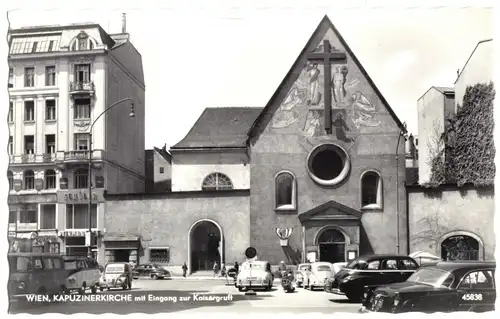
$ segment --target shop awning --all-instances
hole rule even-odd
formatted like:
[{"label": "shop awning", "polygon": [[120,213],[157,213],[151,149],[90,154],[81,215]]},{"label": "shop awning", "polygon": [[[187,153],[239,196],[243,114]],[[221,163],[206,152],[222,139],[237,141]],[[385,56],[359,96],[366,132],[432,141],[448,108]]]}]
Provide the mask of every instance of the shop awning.
[{"label": "shop awning", "polygon": [[22,239],[32,239],[36,237],[36,233],[30,232],[17,232],[15,238]]},{"label": "shop awning", "polygon": [[116,234],[106,234],[103,239],[103,241],[108,242],[127,241],[139,241],[140,239],[140,237],[135,235],[129,234],[118,234],[114,233]]}]

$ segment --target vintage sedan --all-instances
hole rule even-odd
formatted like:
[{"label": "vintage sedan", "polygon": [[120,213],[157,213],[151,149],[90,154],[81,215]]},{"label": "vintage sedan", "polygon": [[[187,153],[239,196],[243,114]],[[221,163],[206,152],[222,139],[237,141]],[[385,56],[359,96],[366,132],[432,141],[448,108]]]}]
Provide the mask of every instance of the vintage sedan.
[{"label": "vintage sedan", "polygon": [[133,279],[137,279],[141,277],[145,277],[155,279],[161,279],[170,278],[171,276],[170,272],[161,266],[156,264],[141,264],[133,269]]},{"label": "vintage sedan", "polygon": [[99,283],[99,287],[102,292],[106,287],[108,290],[112,288],[121,288],[124,290],[128,289],[128,290],[132,289],[132,282],[133,278],[132,271],[132,267],[129,263],[119,262],[111,262],[106,265],[100,279]]},{"label": "vintage sedan", "polygon": [[65,290],[66,294],[75,291],[79,292],[80,294],[84,294],[88,288],[94,295],[97,291],[101,275],[98,263],[94,259],[85,257],[66,256],[64,259],[64,267],[68,272],[68,276],[66,279]]},{"label": "vintage sedan", "polygon": [[238,275],[236,281],[235,285],[238,289],[240,291],[256,289],[263,289],[267,291],[271,291],[273,284],[273,277],[271,271],[271,266],[269,262],[265,261],[247,261],[242,264]]},{"label": "vintage sedan", "polygon": [[297,287],[301,287],[304,281],[304,277],[305,279],[307,276],[307,274],[310,270],[311,264],[309,263],[303,263],[298,265],[295,276],[295,280],[297,285]]},{"label": "vintage sedan", "polygon": [[350,262],[346,267],[341,269],[334,277],[333,280],[327,282],[330,286],[324,289],[334,294],[345,295],[350,301],[357,302],[362,301],[364,293],[367,288],[372,290],[379,286],[406,281],[419,267],[416,261],[410,257],[398,255],[371,255],[360,257]]},{"label": "vintage sedan", "polygon": [[437,312],[452,312],[463,311],[480,312],[493,311],[496,299],[495,282],[495,276],[496,262],[440,262],[434,266],[422,267],[417,271],[405,282],[379,287],[370,296],[368,292],[360,312],[386,312],[393,313],[416,312],[432,313]]},{"label": "vintage sedan", "polygon": [[313,290],[316,288],[322,288],[323,290],[324,285],[328,279],[331,275],[332,271],[332,264],[328,262],[315,262],[311,264],[311,270],[308,274],[304,281],[304,288],[307,289]]},{"label": "vintage sedan", "polygon": [[332,284],[334,280],[335,275],[343,268],[349,263],[345,262],[338,262],[332,264],[332,273],[325,283],[324,288],[325,291],[331,293],[332,293],[331,288],[332,288]]}]

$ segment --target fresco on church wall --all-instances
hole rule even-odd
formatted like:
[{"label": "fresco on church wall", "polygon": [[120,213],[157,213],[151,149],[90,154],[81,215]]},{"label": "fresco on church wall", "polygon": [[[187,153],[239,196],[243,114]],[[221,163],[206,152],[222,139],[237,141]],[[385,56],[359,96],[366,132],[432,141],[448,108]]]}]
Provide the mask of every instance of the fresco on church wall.
[{"label": "fresco on church wall", "polygon": [[[327,135],[324,126],[325,107],[324,96],[325,92],[324,85],[324,65],[308,61],[271,120],[270,129],[276,132],[292,133],[290,131],[298,132],[307,139],[323,138]],[[379,127],[383,122],[376,117],[380,110],[378,105],[367,97],[366,86],[362,85],[356,75],[350,74],[349,63],[340,64],[332,63],[330,87],[328,91],[331,97],[332,137],[345,142],[354,142],[354,135],[365,127]],[[321,52],[323,46],[321,43],[315,51]]]}]

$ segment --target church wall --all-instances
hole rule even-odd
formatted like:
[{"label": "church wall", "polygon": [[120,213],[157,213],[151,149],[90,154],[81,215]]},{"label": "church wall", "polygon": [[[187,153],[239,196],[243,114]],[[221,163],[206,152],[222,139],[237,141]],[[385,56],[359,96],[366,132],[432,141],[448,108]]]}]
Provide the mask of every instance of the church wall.
[{"label": "church wall", "polygon": [[[351,57],[338,70],[332,64],[332,77],[343,76],[344,93],[336,93],[339,101],[332,98],[332,121],[339,119],[338,123],[333,124],[333,134],[326,136],[323,124],[324,104],[321,97],[312,94],[315,90],[324,95],[322,64],[316,66],[319,71],[318,86],[311,85],[312,79],[309,75],[313,72],[304,55],[300,57],[292,74],[267,110],[258,126],[259,134],[252,140],[251,159],[251,194],[250,198],[251,244],[261,253],[260,257],[274,263],[288,259],[280,243],[274,228],[294,228],[289,245],[294,252],[302,253],[301,224],[296,216],[331,200],[361,211],[360,177],[367,170],[372,169],[380,173],[383,183],[383,208],[375,211],[363,211],[362,224],[360,231],[360,253],[397,253],[397,175],[399,175],[399,197],[400,253],[405,254],[407,249],[406,216],[406,199],[404,187],[405,170],[404,137],[400,140],[398,165],[396,159],[397,140],[400,130],[395,121],[368,80]],[[314,147],[327,141],[343,147],[350,156],[351,164],[350,173],[343,182],[333,187],[318,186],[309,176],[306,167],[306,157]],[[274,175],[282,170],[290,170],[297,178],[297,210],[289,212],[275,211]],[[324,29],[313,36],[308,52],[323,42],[324,35],[336,49],[345,52],[345,48],[331,30]]]},{"label": "church wall", "polygon": [[233,184],[234,189],[250,189],[250,165],[248,165],[248,157],[245,150],[240,152],[214,153],[190,153],[184,154],[175,152],[172,157],[172,191],[194,191],[201,190],[202,183],[205,177],[212,173],[217,172],[222,173],[228,176]]},{"label": "church wall", "polygon": [[483,255],[485,260],[494,260],[494,256],[496,241],[493,222],[495,213],[494,193],[493,189],[477,189],[472,186],[465,186],[460,190],[455,186],[442,186],[437,189],[427,189],[412,185],[408,188],[409,206],[409,220],[410,252],[424,251],[441,257],[441,242],[450,235],[461,234],[476,236],[484,243],[479,255]]},{"label": "church wall", "polygon": [[244,251],[249,245],[249,202],[248,193],[242,192],[236,194],[229,192],[218,196],[200,193],[173,194],[157,196],[147,195],[140,198],[133,195],[129,197],[111,196],[106,202],[105,225],[106,233],[122,233],[138,235],[142,238],[142,244],[144,248],[144,256],[140,257],[140,262],[149,262],[149,247],[170,247],[170,261],[167,268],[181,274],[181,267],[184,262],[188,263],[188,238],[190,227],[200,220],[207,219],[214,221],[221,226],[224,238],[225,256],[226,262],[244,261]]}]

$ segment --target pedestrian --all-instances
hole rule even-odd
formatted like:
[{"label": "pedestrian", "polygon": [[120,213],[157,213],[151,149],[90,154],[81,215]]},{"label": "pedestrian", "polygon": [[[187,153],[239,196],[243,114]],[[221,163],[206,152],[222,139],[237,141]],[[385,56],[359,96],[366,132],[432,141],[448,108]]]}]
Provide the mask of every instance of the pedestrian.
[{"label": "pedestrian", "polygon": [[240,273],[239,272],[239,265],[237,261],[235,261],[234,264],[234,269],[236,270],[236,274]]},{"label": "pedestrian", "polygon": [[282,272],[287,270],[287,269],[286,265],[284,261],[282,261],[280,262],[279,271]]},{"label": "pedestrian", "polygon": [[187,266],[185,261],[182,267],[183,275],[183,277],[186,277],[188,267]]},{"label": "pedestrian", "polygon": [[225,277],[226,275],[226,268],[225,263],[221,263],[221,271],[220,275],[221,277]]},{"label": "pedestrian", "polygon": [[219,266],[217,262],[214,262],[213,270],[214,272],[214,277],[216,277],[218,275],[219,271]]}]

